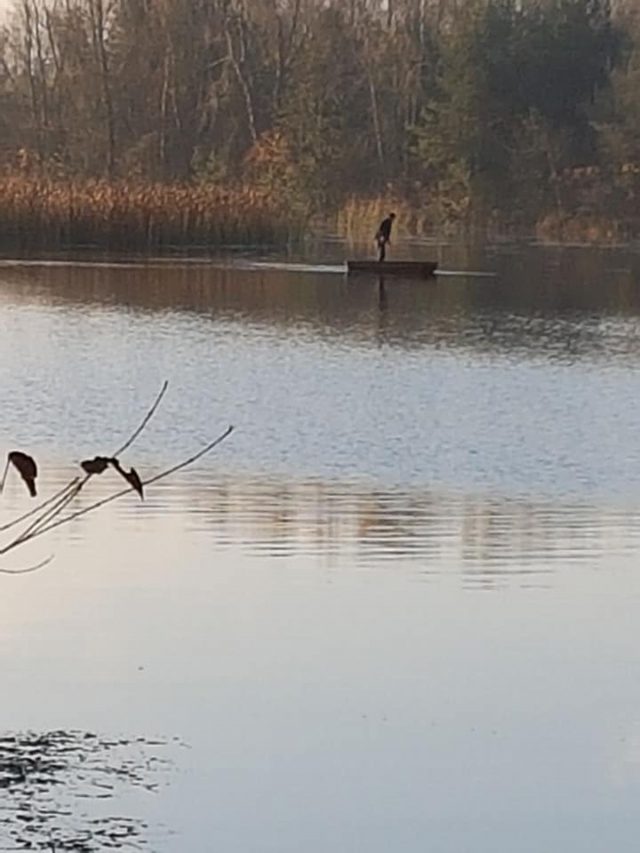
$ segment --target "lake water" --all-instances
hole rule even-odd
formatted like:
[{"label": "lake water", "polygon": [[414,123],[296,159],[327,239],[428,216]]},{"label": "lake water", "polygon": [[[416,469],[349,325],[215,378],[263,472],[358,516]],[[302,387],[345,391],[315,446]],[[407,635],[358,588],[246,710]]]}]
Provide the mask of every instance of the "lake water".
[{"label": "lake water", "polygon": [[[209,457],[148,489],[143,503],[133,493],[2,556],[0,569],[26,569],[53,555],[53,562],[28,575],[0,575],[0,850],[148,850],[154,853],[391,853],[509,853],[635,851],[640,824],[640,516],[640,256],[627,251],[500,246],[487,249],[436,248],[442,270],[494,270],[496,278],[444,274],[431,282],[347,280],[335,269],[346,250],[337,244],[300,257],[136,262],[0,262],[0,454],[19,448],[38,458],[43,499],[76,475],[80,459],[113,452],[141,420],[165,379],[170,387],[155,417],[121,460],[147,477],[187,457],[232,423],[236,430]],[[0,524],[33,507],[24,486],[12,470],[0,502]],[[77,501],[78,509],[122,487],[114,471],[93,480]]]}]

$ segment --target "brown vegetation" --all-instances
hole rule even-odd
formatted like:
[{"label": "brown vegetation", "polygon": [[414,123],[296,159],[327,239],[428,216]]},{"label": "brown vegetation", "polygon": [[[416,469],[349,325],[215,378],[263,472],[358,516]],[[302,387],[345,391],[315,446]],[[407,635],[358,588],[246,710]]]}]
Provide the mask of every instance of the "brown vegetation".
[{"label": "brown vegetation", "polygon": [[[276,0],[14,0],[0,28],[0,165],[41,183],[2,187],[0,223],[13,243],[50,246],[92,242],[119,249],[190,243],[282,242],[294,220],[298,228],[312,218],[338,225],[350,237],[361,231],[369,238],[379,202],[350,202],[350,197],[391,200],[399,215],[398,235],[471,230],[502,222],[530,232],[542,216],[569,207],[558,182],[569,169],[609,169],[635,158],[640,122],[637,73],[640,39],[638,20],[624,4],[598,0],[468,0]],[[604,194],[597,209],[618,218],[626,196]]]},{"label": "brown vegetation", "polygon": [[274,195],[259,189],[228,189],[212,185],[146,184],[95,180],[58,181],[35,177],[5,176],[0,179],[0,246],[24,249],[48,249],[96,245],[102,248],[134,251],[175,246],[193,246],[210,247],[233,244],[270,244],[283,243],[300,230],[300,223],[294,223],[290,213]]},{"label": "brown vegetation", "polygon": [[405,200],[386,196],[368,198],[350,197],[338,211],[336,219],[336,232],[349,242],[360,243],[371,241],[382,218],[393,211],[396,215],[393,233],[405,237],[424,237],[433,235],[435,226],[431,209],[422,208]]}]

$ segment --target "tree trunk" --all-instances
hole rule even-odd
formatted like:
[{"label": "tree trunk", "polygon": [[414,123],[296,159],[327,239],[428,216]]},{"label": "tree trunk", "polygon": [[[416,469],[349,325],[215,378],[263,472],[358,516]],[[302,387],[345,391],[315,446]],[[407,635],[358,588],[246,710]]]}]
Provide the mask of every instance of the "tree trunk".
[{"label": "tree trunk", "polygon": [[225,14],[224,25],[226,39],[229,56],[229,60],[236,76],[242,95],[246,113],[247,123],[249,134],[253,144],[257,143],[258,135],[256,128],[255,115],[251,92],[241,66],[241,61],[237,57],[228,14]]},{"label": "tree trunk", "polygon": [[42,145],[42,131],[40,118],[39,101],[36,81],[33,66],[33,46],[34,38],[33,27],[34,27],[31,10],[30,0],[24,0],[22,8],[24,15],[24,38],[23,42],[24,52],[24,61],[29,83],[29,87],[32,119],[35,133],[37,153],[41,160],[43,154]]},{"label": "tree trunk", "polygon": [[106,171],[109,178],[113,177],[115,162],[115,140],[114,113],[110,81],[110,75],[106,41],[105,21],[103,0],[89,0],[89,5],[92,23],[94,47],[99,68],[104,114],[107,150],[106,155]]},{"label": "tree trunk", "polygon": [[367,71],[368,77],[372,119],[376,145],[376,151],[379,165],[380,175],[384,179],[385,173],[385,162],[384,149],[380,123],[377,96],[374,80],[370,68]]}]

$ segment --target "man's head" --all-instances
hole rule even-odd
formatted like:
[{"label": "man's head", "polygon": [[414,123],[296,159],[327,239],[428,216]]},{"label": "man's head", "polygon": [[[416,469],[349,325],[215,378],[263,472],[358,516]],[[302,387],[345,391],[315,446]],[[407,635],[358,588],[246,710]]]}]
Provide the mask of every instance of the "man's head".
[{"label": "man's head", "polygon": [[396,218],[396,214],[393,212],[392,211],[389,215],[389,218],[392,220]]}]

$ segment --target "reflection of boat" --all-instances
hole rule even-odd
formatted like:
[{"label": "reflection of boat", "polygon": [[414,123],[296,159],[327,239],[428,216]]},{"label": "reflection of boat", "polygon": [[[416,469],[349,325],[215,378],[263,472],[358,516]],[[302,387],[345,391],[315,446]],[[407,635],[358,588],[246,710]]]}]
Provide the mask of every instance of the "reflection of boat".
[{"label": "reflection of boat", "polygon": [[399,276],[409,278],[427,278],[433,276],[437,266],[437,262],[427,261],[364,261],[347,261],[347,272],[350,274],[360,273],[380,275],[388,275]]}]

